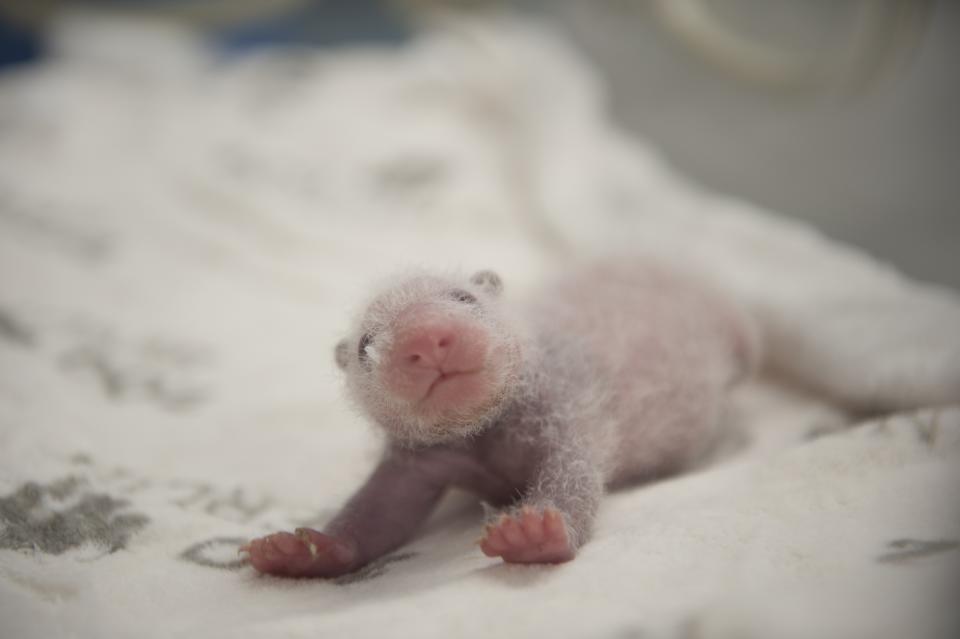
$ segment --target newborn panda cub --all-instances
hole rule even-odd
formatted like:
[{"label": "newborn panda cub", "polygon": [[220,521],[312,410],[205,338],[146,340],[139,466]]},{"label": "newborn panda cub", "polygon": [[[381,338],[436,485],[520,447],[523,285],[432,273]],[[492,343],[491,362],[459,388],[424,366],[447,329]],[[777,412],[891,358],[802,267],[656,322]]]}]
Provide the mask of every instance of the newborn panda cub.
[{"label": "newborn panda cub", "polygon": [[750,370],[757,354],[753,326],[729,303],[696,282],[653,263],[611,262],[570,270],[519,307],[501,302],[501,280],[494,272],[480,271],[467,281],[425,274],[402,280],[373,299],[352,334],[335,348],[353,402],[388,435],[385,453],[370,477],[322,532],[303,528],[255,539],[243,547],[256,570],[276,575],[330,577],[350,572],[408,542],[449,486],[464,488],[503,510],[485,526],[479,546],[484,554],[513,563],[558,563],[570,560],[589,538],[603,490],[680,471],[708,444],[728,389]]}]

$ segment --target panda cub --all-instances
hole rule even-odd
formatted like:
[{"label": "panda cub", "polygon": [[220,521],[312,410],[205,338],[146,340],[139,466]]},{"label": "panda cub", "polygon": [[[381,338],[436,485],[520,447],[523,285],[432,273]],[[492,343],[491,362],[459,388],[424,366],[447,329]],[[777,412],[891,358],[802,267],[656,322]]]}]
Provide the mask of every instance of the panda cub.
[{"label": "panda cub", "polygon": [[255,539],[242,547],[257,571],[296,577],[331,577],[350,572],[408,542],[449,486],[460,487],[503,509],[484,528],[479,548],[487,555],[513,563],[558,563],[570,560],[588,539],[604,490],[656,478],[683,470],[711,440],[728,390],[752,370],[758,358],[758,341],[753,323],[726,299],[694,280],[657,263],[628,259],[568,269],[520,305],[501,300],[502,280],[492,271],[480,271],[467,280],[425,273],[405,277],[375,296],[335,352],[351,400],[372,422],[385,431],[387,444],[381,460],[368,479],[322,532],[303,528]]}]

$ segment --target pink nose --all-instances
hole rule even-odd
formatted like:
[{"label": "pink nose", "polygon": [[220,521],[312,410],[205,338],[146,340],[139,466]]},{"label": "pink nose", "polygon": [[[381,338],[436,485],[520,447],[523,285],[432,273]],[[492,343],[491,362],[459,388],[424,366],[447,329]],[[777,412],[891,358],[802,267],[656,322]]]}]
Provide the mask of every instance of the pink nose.
[{"label": "pink nose", "polygon": [[397,362],[401,367],[409,369],[438,369],[442,367],[456,341],[456,334],[452,327],[438,326],[422,328],[397,345]]}]

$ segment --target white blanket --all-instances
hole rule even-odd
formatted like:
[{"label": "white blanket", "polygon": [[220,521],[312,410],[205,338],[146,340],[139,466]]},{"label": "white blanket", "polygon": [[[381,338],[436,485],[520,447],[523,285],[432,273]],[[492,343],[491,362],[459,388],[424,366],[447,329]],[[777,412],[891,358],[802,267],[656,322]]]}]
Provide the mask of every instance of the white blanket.
[{"label": "white blanket", "polygon": [[[847,246],[742,203],[705,193],[672,173],[648,148],[610,125],[598,80],[557,36],[518,22],[453,24],[398,50],[266,53],[223,61],[186,35],[157,28],[75,19],[60,25],[50,61],[0,78],[0,637],[731,637],[947,637],[955,608],[950,581],[960,568],[960,463],[960,302],[954,293],[914,283]],[[608,496],[592,540],[572,563],[557,567],[516,567],[485,558],[474,545],[482,515],[476,502],[454,493],[410,546],[342,580],[291,581],[261,576],[237,559],[236,546],[251,536],[299,525],[320,525],[365,477],[377,455],[378,437],[342,400],[331,349],[373,280],[407,264],[497,269],[517,296],[558,259],[614,250],[664,254],[714,279],[759,316],[767,340],[767,376],[737,391],[714,459],[699,472]]]}]

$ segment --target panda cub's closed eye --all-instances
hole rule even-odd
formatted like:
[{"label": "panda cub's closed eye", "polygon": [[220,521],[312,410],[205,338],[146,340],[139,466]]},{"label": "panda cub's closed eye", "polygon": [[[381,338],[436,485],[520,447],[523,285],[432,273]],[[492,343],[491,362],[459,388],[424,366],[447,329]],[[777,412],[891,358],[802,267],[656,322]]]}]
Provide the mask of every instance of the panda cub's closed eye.
[{"label": "panda cub's closed eye", "polygon": [[470,304],[476,304],[478,301],[476,297],[471,293],[462,289],[455,289],[449,292],[448,296],[452,299],[458,302]]},{"label": "panda cub's closed eye", "polygon": [[367,347],[371,344],[373,338],[370,333],[366,333],[361,336],[358,345],[358,359],[362,362],[368,359]]}]

